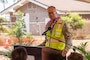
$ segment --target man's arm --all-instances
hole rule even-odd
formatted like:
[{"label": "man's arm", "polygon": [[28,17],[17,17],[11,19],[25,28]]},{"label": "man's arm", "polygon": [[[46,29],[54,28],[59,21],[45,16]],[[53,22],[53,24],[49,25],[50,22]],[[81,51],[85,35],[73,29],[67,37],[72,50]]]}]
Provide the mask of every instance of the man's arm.
[{"label": "man's arm", "polygon": [[45,46],[45,44],[47,41],[45,36],[45,41],[44,39],[43,43],[42,43],[38,46]]},{"label": "man's arm", "polygon": [[65,37],[66,44],[66,48],[64,49],[69,50],[71,48],[72,44],[71,38],[72,36],[66,23],[64,23],[63,28],[63,33]]}]

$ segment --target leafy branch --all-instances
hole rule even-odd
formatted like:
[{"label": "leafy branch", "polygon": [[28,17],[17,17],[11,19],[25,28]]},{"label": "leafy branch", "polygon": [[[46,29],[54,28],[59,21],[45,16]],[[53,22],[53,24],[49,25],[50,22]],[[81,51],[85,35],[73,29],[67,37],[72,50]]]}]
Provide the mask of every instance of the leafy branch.
[{"label": "leafy branch", "polygon": [[84,25],[85,24],[83,19],[82,18],[79,14],[70,14],[66,16],[62,16],[62,19],[68,23],[68,26],[74,30],[81,29]]},{"label": "leafy branch", "polygon": [[20,11],[18,11],[18,20],[14,23],[16,24],[11,27],[12,28],[12,32],[9,34],[14,35],[19,39],[19,43],[22,44],[22,42],[21,38],[24,34],[25,36],[26,29],[25,20],[24,22],[23,13]]},{"label": "leafy branch", "polygon": [[87,60],[90,60],[90,51],[86,51],[85,49],[87,45],[87,42],[83,43],[82,43],[78,46],[74,46],[74,49],[78,50],[80,52],[84,55]]}]

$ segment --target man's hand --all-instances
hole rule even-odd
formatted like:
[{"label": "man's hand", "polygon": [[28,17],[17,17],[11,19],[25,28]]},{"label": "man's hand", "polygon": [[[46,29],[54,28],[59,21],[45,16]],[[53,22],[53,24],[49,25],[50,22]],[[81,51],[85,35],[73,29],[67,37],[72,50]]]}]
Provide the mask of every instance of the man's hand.
[{"label": "man's hand", "polygon": [[67,53],[67,51],[66,50],[62,50],[61,54],[62,54],[63,57],[65,57]]}]

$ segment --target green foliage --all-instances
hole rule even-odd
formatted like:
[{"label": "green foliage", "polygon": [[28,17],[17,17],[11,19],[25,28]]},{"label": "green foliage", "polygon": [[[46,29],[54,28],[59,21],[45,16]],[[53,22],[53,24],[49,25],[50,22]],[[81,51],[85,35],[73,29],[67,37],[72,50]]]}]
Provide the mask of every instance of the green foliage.
[{"label": "green foliage", "polygon": [[2,55],[9,57],[7,58],[11,58],[11,54],[12,52],[10,50],[9,52],[6,52]]},{"label": "green foliage", "polygon": [[14,46],[9,46],[11,47],[4,50],[0,51],[0,55],[3,55],[9,57],[7,58],[11,58],[11,54],[14,48],[12,47]]},{"label": "green foliage", "polygon": [[69,27],[70,27],[74,30],[78,29],[83,27],[85,23],[84,22],[84,21],[80,15],[78,14],[70,14],[67,16],[62,16],[62,19],[68,23]]},{"label": "green foliage", "polygon": [[75,45],[74,48],[74,49],[78,50],[80,52],[84,55],[87,60],[90,60],[90,52],[85,50],[86,46],[87,46],[87,42],[85,43],[81,43],[80,46],[76,47]]},{"label": "green foliage", "polygon": [[9,33],[9,28],[0,24],[0,31],[7,33]]},{"label": "green foliage", "polygon": [[18,19],[15,23],[15,25],[11,26],[12,30],[12,33],[11,31],[10,35],[14,35],[15,36],[21,41],[20,39],[24,34],[25,36],[26,29],[25,20],[24,22],[23,13],[20,11],[18,11]]},{"label": "green foliage", "polygon": [[16,24],[11,27],[12,29],[12,33],[10,34],[16,34],[14,35],[18,38],[22,37],[22,35],[24,35],[26,31],[25,29],[26,27],[23,16],[23,13],[20,11],[18,11],[18,20],[14,23]]},{"label": "green foliage", "polygon": [[6,22],[8,20],[6,18],[2,17],[0,17],[0,22]]},{"label": "green foliage", "polygon": [[29,33],[25,35],[22,37],[29,38],[33,38],[32,35],[32,33]]},{"label": "green foliage", "polygon": [[7,33],[10,31],[8,30],[9,28],[3,25],[2,22],[7,22],[7,19],[3,17],[0,17],[0,31]]},{"label": "green foliage", "polygon": [[1,51],[0,50],[0,55],[3,55],[9,57],[7,58],[11,58],[11,55],[12,51],[5,52]]}]

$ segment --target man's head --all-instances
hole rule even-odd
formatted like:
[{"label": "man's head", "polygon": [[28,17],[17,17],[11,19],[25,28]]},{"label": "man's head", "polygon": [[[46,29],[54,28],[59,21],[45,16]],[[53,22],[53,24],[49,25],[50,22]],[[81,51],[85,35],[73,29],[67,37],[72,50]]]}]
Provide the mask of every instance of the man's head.
[{"label": "man's head", "polygon": [[82,55],[83,54],[81,54],[75,52],[71,53],[68,57],[68,60],[83,60],[84,59]]},{"label": "man's head", "polygon": [[26,60],[27,58],[27,52],[25,48],[23,47],[19,47],[15,48],[12,52],[11,57],[12,55],[12,60]]},{"label": "man's head", "polygon": [[54,6],[50,6],[49,8],[48,6],[48,14],[51,20],[54,20],[57,16],[56,8]]}]

